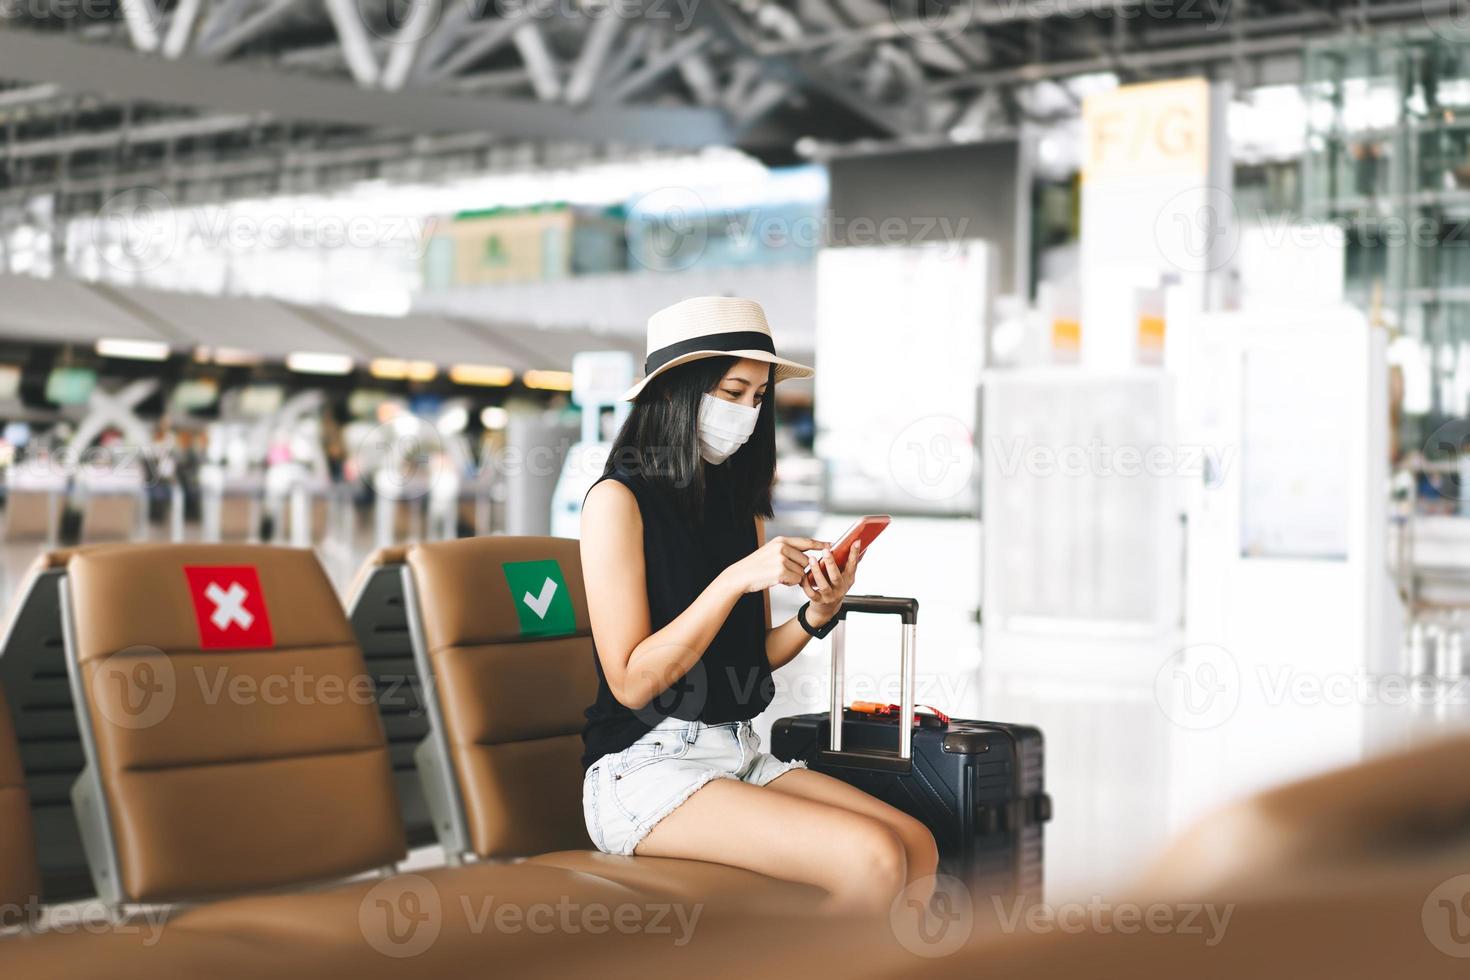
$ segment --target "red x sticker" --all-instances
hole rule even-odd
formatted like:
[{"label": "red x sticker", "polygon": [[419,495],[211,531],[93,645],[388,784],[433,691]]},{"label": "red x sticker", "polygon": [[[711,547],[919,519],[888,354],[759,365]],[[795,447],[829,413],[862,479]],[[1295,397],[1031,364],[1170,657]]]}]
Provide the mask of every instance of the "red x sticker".
[{"label": "red x sticker", "polygon": [[261,588],[257,569],[253,566],[185,566],[184,571],[187,578],[200,635],[201,649],[269,648],[274,646],[273,632]]}]

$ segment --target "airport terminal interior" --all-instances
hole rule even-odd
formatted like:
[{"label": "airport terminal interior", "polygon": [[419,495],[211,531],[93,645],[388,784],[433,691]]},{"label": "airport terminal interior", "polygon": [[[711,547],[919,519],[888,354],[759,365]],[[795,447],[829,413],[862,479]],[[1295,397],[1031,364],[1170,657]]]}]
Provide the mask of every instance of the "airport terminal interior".
[{"label": "airport terminal interior", "polygon": [[[1463,976],[1470,938],[1470,25],[1463,0],[437,0],[0,0],[0,872],[0,975],[7,977],[356,977],[772,975],[1202,978]],[[805,643],[733,717],[718,716],[717,656],[749,603],[729,598],[688,662],[635,705],[608,667],[620,597],[648,594],[652,648],[721,586],[723,568],[777,536],[841,553],[853,527],[873,532],[843,596],[765,578],[772,643]],[[646,552],[629,593],[582,510],[629,434],[684,445],[705,494],[775,445],[771,514],[731,559],[695,521],[688,569],[669,557],[664,494],[636,481]],[[780,796],[782,781],[830,794],[810,808],[855,823],[768,823],[696,803],[725,791]],[[773,372],[762,393],[676,387],[712,357]],[[691,761],[731,731],[742,763],[807,767],[768,782]],[[600,709],[637,730],[584,773]],[[705,575],[667,617],[660,589]],[[635,836],[621,853],[608,830],[624,817]],[[682,436],[631,424],[683,418]],[[640,811],[633,784],[668,801]],[[811,839],[810,861],[775,860]]]}]

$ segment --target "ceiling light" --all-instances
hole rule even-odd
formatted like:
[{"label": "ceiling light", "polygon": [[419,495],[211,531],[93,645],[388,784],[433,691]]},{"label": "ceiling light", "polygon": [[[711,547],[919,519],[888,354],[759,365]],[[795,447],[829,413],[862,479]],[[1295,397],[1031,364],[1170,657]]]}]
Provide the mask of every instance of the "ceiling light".
[{"label": "ceiling light", "polygon": [[353,359],[348,355],[311,352],[296,352],[286,355],[286,365],[288,369],[300,373],[327,375],[345,375],[351,373],[354,367]]},{"label": "ceiling light", "polygon": [[514,379],[514,371],[508,367],[492,365],[457,364],[449,369],[449,379],[457,384],[479,386],[505,386],[511,384]]},{"label": "ceiling light", "polygon": [[157,361],[166,361],[170,354],[170,349],[167,343],[153,341],[111,338],[104,338],[97,341],[95,347],[96,353],[104,357],[138,360]]},{"label": "ceiling light", "polygon": [[225,366],[249,366],[258,364],[263,361],[262,356],[254,352],[241,349],[224,347],[202,349],[202,356],[196,353],[196,360],[208,360],[218,365]]},{"label": "ceiling light", "polygon": [[529,370],[524,373],[522,380],[526,387],[536,389],[562,391],[570,391],[573,386],[573,376],[571,372],[552,370]]},{"label": "ceiling light", "polygon": [[438,368],[433,362],[420,360],[406,360],[394,358],[376,358],[370,362],[369,370],[373,377],[386,380],[406,380],[420,382],[432,381],[438,375]]}]

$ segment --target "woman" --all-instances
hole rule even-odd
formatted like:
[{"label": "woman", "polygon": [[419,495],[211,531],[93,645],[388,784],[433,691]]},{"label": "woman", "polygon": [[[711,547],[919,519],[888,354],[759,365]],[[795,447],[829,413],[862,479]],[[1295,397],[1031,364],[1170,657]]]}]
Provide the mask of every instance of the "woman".
[{"label": "woman", "polygon": [[[853,582],[862,554],[855,546],[843,568],[824,550],[806,582],[807,552],[828,549],[826,542],[796,537],[764,538],[775,471],[773,384],[782,378],[811,376],[811,369],[776,356],[764,312],[751,300],[710,297],[685,300],[650,317],[646,377],[623,397],[636,403],[617,437],[606,471],[586,496],[582,517],[581,551],[600,687],[584,730],[584,808],[589,834],[603,852],[702,859],[817,885],[826,891],[831,911],[885,911],[901,889],[913,882],[925,901],[938,858],[932,836],[919,821],[840,781],[762,752],[750,721],[771,702],[772,672],[792,660],[813,635],[823,635]],[[772,628],[767,589],[799,584],[809,600],[796,617]]]}]

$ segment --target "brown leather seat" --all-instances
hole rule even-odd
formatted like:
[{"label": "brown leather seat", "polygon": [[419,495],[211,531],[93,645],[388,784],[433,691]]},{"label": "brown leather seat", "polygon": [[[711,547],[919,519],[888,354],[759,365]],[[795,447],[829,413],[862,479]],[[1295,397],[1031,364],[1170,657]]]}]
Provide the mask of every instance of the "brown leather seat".
[{"label": "brown leather seat", "polygon": [[[199,913],[224,911],[216,906],[188,912],[155,937],[146,929],[0,940],[0,976],[104,976],[126,980],[150,980],[162,976],[289,980],[319,977],[473,979],[486,973],[619,979],[691,974],[710,979],[759,976],[841,976],[847,980],[902,980],[919,975],[936,980],[964,980],[980,975],[1043,980],[1080,975],[1158,980],[1231,980],[1243,976],[1282,980],[1321,976],[1347,980],[1411,977],[1415,980],[1458,980],[1464,976],[1463,946],[1445,916],[1422,918],[1421,908],[1470,856],[1464,852],[1372,869],[1346,881],[1313,876],[1278,883],[1216,901],[1214,921],[1198,905],[1143,899],[1139,909],[1162,913],[1162,927],[1140,918],[1084,917],[998,931],[979,921],[967,944],[946,952],[943,930],[928,938],[907,932],[908,948],[898,945],[894,921],[726,915],[700,918],[687,944],[676,927],[672,934],[602,928],[557,929],[550,935],[522,927],[513,932],[488,924],[479,934],[446,927],[420,952],[411,944],[401,957],[381,952],[382,936],[373,932],[313,931],[302,917],[313,909],[254,899],[228,903],[243,910],[239,918]],[[342,912],[373,909],[379,897],[394,898],[391,885],[384,896],[360,890],[334,897],[333,902],[360,896],[357,910],[342,908],[331,918],[339,924],[351,920]],[[441,909],[452,910],[456,896],[447,891]],[[475,871],[510,870],[479,865]]]},{"label": "brown leather seat", "polygon": [[[354,882],[324,891],[246,897],[191,909],[177,918],[177,927],[190,931],[226,933],[237,936],[267,936],[274,940],[290,937],[342,947],[386,937],[371,936],[372,927],[391,925],[381,919],[367,921],[383,911],[391,918],[396,910],[438,913],[440,933],[447,929],[471,935],[489,903],[514,903],[517,907],[564,902],[613,905],[644,900],[641,895],[622,885],[598,877],[526,864],[480,863],[454,868],[437,868]],[[481,943],[493,944],[496,937],[486,936]]]},{"label": "brown leather seat", "polygon": [[394,863],[406,853],[403,832],[389,778],[387,752],[361,656],[329,582],[311,552],[246,545],[143,545],[77,553],[69,563],[69,605],[74,627],[67,647],[81,714],[93,733],[88,770],[78,791],[89,806],[79,807],[100,896],[117,901],[160,902],[328,879]]},{"label": "brown leather seat", "polygon": [[812,912],[826,895],[817,887],[772,878],[753,871],[711,862],[654,857],[612,855],[593,850],[562,850],[532,857],[525,863],[589,874],[620,883],[644,895],[681,903],[709,905],[723,909],[729,907],[772,914],[799,915]]},{"label": "brown leather seat", "polygon": [[[1470,734],[1430,742],[1259,793],[1203,818],[1181,835],[1128,893],[1110,899],[1108,910],[1088,911],[1086,927],[979,931],[968,947],[932,962],[926,977],[971,977],[980,972],[1022,980],[1041,980],[1083,972],[1094,976],[1220,980],[1247,975],[1282,980],[1308,976],[1353,980],[1401,977],[1429,980],[1465,977],[1470,944]],[[1148,925],[1147,914],[1159,914],[1162,925]],[[1124,928],[1123,909],[1137,911]],[[892,967],[882,975],[898,977],[903,972]]]},{"label": "brown leather seat", "polygon": [[[183,977],[213,980],[306,980],[339,976],[362,980],[481,980],[487,976],[580,977],[631,980],[683,972],[705,977],[789,976],[786,966],[812,968],[842,960],[848,977],[875,976],[880,954],[894,945],[882,923],[736,914],[715,916],[697,908],[671,911],[667,905],[642,900],[608,883],[584,882],[585,894],[571,896],[562,888],[567,873],[551,868],[529,868],[536,882],[509,898],[496,879],[524,867],[485,864],[334,890],[329,896],[241,899],[185,912],[156,932],[146,924],[94,934],[40,935],[17,941],[0,940],[0,975],[11,977],[104,977],[131,980]],[[460,891],[443,883],[468,876],[472,889]],[[382,913],[391,907],[400,910],[390,934]],[[311,917],[319,914],[334,927],[317,928]]]},{"label": "brown leather seat", "polygon": [[[1225,980],[1246,975],[1282,980],[1318,975],[1350,980],[1402,977],[1429,980],[1462,978],[1470,941],[1464,932],[1465,869],[1470,863],[1463,804],[1468,738],[1462,737],[1269,791],[1241,805],[1257,822],[1255,836],[1220,840],[1237,845],[1265,844],[1266,863],[1250,862],[1252,874],[1187,882],[1176,876],[1171,891],[1140,891],[1095,913],[1096,897],[1071,908],[1057,903],[1058,917],[1001,925],[1007,909],[980,907],[955,921],[975,932],[964,945],[941,956],[948,931],[928,935],[904,929],[901,910],[875,921],[732,915],[699,920],[688,944],[666,933],[610,928],[605,924],[629,893],[609,883],[535,866],[486,864],[350,885],[327,892],[242,899],[187,911],[157,937],[144,929],[0,939],[0,976],[209,977],[213,980],[326,976],[468,978],[496,972],[612,978],[694,974],[710,978],[827,973],[857,980],[910,977],[967,978],[981,973],[1025,980],[1046,980],[1078,974],[1149,979]],[[527,908],[562,901],[565,886],[582,896],[580,909],[597,908],[603,928],[533,929]],[[413,929],[388,934],[382,913],[394,909],[432,924],[435,935],[420,948]],[[512,901],[521,926],[502,929],[482,899],[525,884]],[[1181,839],[1181,857],[1211,835],[1209,817]],[[1321,826],[1330,844],[1318,847],[1312,828]],[[460,925],[473,915],[480,929]],[[511,875],[537,874],[518,883]]]},{"label": "brown leather seat", "polygon": [[1470,848],[1470,735],[1446,738],[1276,788],[1228,805],[1203,819],[1178,838],[1143,877],[1138,889],[1155,894],[1236,888],[1286,875],[1336,871],[1448,848]]},{"label": "brown leather seat", "polygon": [[[459,847],[482,858],[531,857],[534,862],[594,873],[651,893],[723,903],[811,907],[822,894],[811,888],[714,863],[609,856],[591,852],[581,807],[582,712],[597,694],[592,643],[577,541],[559,538],[494,536],[417,545],[408,552],[421,628],[422,656],[432,673],[439,717],[431,737],[445,756],[443,782],[450,784],[439,805],[450,825],[442,835],[450,849]],[[430,752],[420,764],[435,765]]]},{"label": "brown leather seat", "polygon": [[[404,836],[388,768],[387,749],[363,659],[329,582],[310,551],[250,545],[138,545],[81,552],[69,560],[63,605],[73,624],[66,646],[90,757],[78,794],[95,824],[88,835],[99,894],[112,902],[158,902],[296,886],[382,868],[405,856]],[[612,884],[561,869],[506,866],[495,872],[475,870],[473,876],[493,875],[502,894],[513,893],[521,880],[559,882],[571,893]]]},{"label": "brown leather seat", "polygon": [[40,876],[36,860],[29,799],[7,702],[0,691],[0,925],[13,925],[25,918],[27,909],[35,907],[40,898]]},{"label": "brown leather seat", "polygon": [[[373,701],[337,696],[362,674],[362,662],[324,575],[310,553],[269,547],[143,545],[74,556],[62,594],[72,621],[67,653],[74,661],[83,719],[92,732],[90,764],[107,821],[99,830],[112,852],[113,902],[151,902],[302,884],[377,868],[403,855],[404,846]],[[173,912],[157,932],[150,920],[0,940],[2,975],[212,976],[478,976],[490,963],[548,968],[565,952],[582,969],[600,960],[613,916],[628,907],[669,919],[671,903],[593,874],[528,863],[490,863],[353,881],[323,890],[241,896]],[[272,694],[271,677],[303,679],[285,698]],[[434,936],[423,949],[403,949],[428,921]],[[221,645],[233,632],[261,629],[269,621],[269,636],[234,637],[241,645]],[[570,929],[561,923],[564,908],[577,918]],[[698,919],[698,904],[683,913]]]}]

